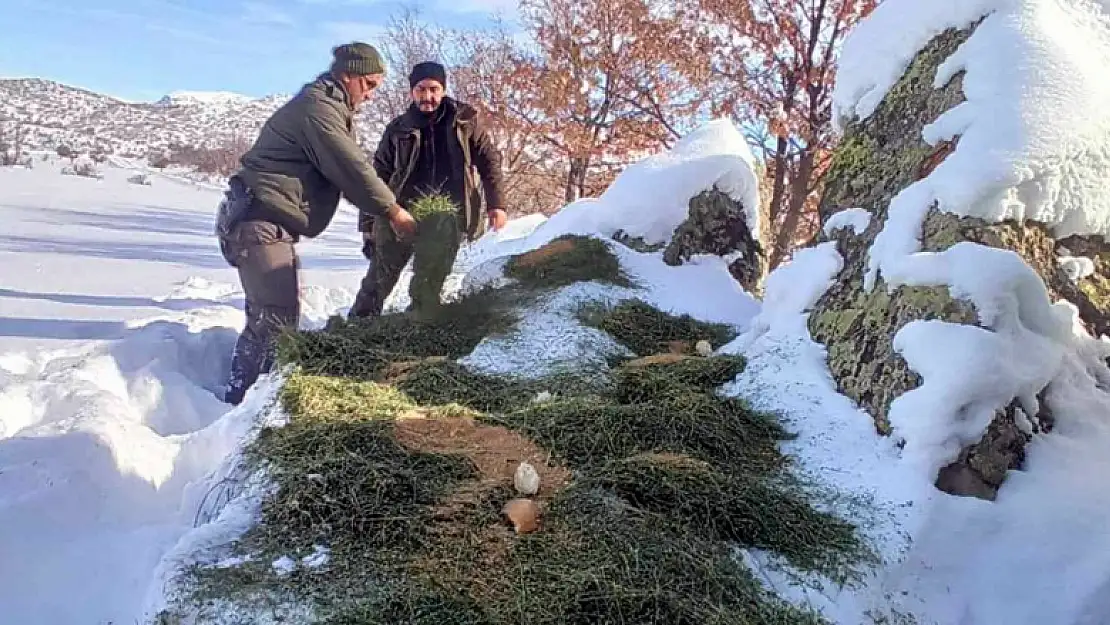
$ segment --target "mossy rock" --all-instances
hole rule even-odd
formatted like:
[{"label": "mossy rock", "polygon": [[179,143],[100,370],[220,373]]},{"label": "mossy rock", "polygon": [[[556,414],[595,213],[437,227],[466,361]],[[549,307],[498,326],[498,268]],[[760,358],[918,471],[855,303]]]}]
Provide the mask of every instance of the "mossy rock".
[{"label": "mossy rock", "polygon": [[[954,299],[944,287],[899,287],[890,292],[880,279],[871,292],[862,290],[867,252],[886,220],[889,203],[897,193],[927,175],[958,146],[958,139],[931,147],[921,139],[924,126],[963,101],[960,74],[939,90],[932,85],[938,67],[979,25],[963,30],[949,30],[935,37],[919,55],[869,119],[852,123],[832,160],[821,205],[823,221],[842,208],[863,207],[872,213],[871,225],[862,236],[833,236],[845,263],[833,286],[817,302],[808,322],[812,335],[827,347],[828,365],[841,391],[873,414],[878,432],[890,434],[888,411],[892,400],[919,385],[921,380],[891,348],[893,337],[908,321],[934,319],[971,325],[980,323],[971,303]],[[1107,328],[1106,306],[1098,304],[1080,285],[1072,285],[1057,264],[1056,245],[1047,229],[1031,221],[989,224],[980,219],[959,217],[931,208],[926,215],[920,235],[923,251],[939,252],[964,241],[1017,252],[1044,281],[1051,295],[1075,302],[1088,327]],[[1016,402],[998,412],[982,439],[962,450],[957,460],[940,470],[936,486],[949,493],[993,499],[1008,470],[1021,468],[1029,435],[1018,426]],[[1037,414],[1033,421],[1050,425],[1051,417]]]},{"label": "mossy rock", "polygon": [[[935,484],[939,490],[955,495],[968,495],[987,500],[995,499],[1008,471],[1021,468],[1025,459],[1025,448],[1033,433],[1048,431],[1053,426],[1053,417],[1045,407],[1042,393],[1041,410],[1038,414],[1019,417],[1020,402],[1015,400],[1003,410],[999,410],[989,425],[981,440],[963,449],[957,459],[939,470]],[[1019,418],[1028,422],[1025,426],[1019,424]]]},{"label": "mossy rock", "polygon": [[753,293],[758,291],[766,270],[767,259],[763,248],[757,239],[758,233],[752,233],[748,226],[744,205],[714,186],[689,200],[688,218],[679,225],[663,253],[663,258],[666,263],[673,266],[681,265],[695,255],[704,254],[728,256],[737,252],[741,255],[729,265],[730,272],[746,291]]},{"label": "mossy rock", "polygon": [[[962,73],[938,90],[932,85],[938,66],[964,42],[977,25],[964,30],[948,30],[934,38],[919,54],[869,119],[852,123],[832,159],[821,204],[823,221],[840,209],[862,207],[872,214],[871,224],[861,236],[835,236],[838,249],[845,261],[834,283],[816,303],[807,323],[814,339],[826,345],[828,366],[841,391],[873,415],[878,433],[891,433],[888,413],[892,400],[922,383],[892,347],[893,337],[910,321],[934,319],[966,324],[978,324],[978,314],[969,302],[953,299],[944,287],[899,287],[890,292],[881,279],[869,293],[863,287],[868,251],[886,221],[888,206],[895,195],[932,171],[955,148],[955,142],[929,146],[921,137],[925,126],[962,101]],[[964,451],[962,466],[978,477],[973,480],[947,480],[952,474],[964,472],[957,466],[947,467],[937,485],[961,495],[984,496],[997,486],[982,487],[993,479],[980,473],[994,474],[1014,467],[1015,459],[1021,460],[1008,445],[985,444]],[[962,240],[974,240],[968,224],[933,210],[924,223],[922,239],[925,250],[942,250]],[[965,461],[972,457],[990,460],[972,466]]]},{"label": "mossy rock", "polygon": [[943,112],[962,101],[962,74],[940,89],[933,89],[933,79],[937,66],[969,37],[970,31],[948,30],[937,37],[919,54],[869,119],[851,123],[832,159],[821,203],[822,220],[843,208],[862,207],[872,214],[871,224],[862,236],[836,238],[844,264],[836,280],[816,303],[807,323],[814,339],[826,346],[828,366],[841,391],[871,413],[881,434],[891,432],[887,416],[891,400],[920,384],[920,380],[892,348],[893,337],[904,324],[917,319],[941,319],[975,324],[977,316],[969,304],[952,300],[944,288],[900,287],[890,294],[881,282],[870,293],[862,289],[868,250],[885,221],[890,199],[918,179],[934,149],[921,139],[923,128]]},{"label": "mossy rock", "polygon": [[1053,293],[1070,301],[1078,306],[1080,317],[1090,333],[1094,336],[1110,335],[1110,244],[1102,236],[1072,236],[1057,242],[1056,251],[1066,250],[1067,255],[1088,257],[1094,262],[1094,273],[1073,284],[1061,270],[1057,281],[1048,283],[1054,287]]}]

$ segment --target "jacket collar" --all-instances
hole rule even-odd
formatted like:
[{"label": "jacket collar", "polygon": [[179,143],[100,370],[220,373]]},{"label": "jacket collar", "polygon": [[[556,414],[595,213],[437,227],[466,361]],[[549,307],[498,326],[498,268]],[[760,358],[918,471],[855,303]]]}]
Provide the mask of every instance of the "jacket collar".
[{"label": "jacket collar", "polygon": [[329,70],[317,76],[315,83],[321,85],[328,96],[341,102],[349,109],[353,111],[350,95],[345,87],[335,74]]}]

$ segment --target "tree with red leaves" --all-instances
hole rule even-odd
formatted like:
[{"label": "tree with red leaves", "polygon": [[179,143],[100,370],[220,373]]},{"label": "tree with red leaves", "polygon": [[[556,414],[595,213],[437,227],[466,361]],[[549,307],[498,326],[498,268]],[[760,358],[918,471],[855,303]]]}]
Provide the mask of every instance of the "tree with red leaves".
[{"label": "tree with red leaves", "polygon": [[821,183],[836,141],[832,126],[832,93],[839,50],[847,33],[876,6],[879,0],[697,0],[685,16],[688,25],[694,24],[698,39],[710,56],[717,93],[715,113],[731,115],[746,131],[750,142],[761,154],[769,181],[770,192],[765,210],[769,217],[764,235],[770,246],[771,266],[779,265],[795,244],[812,236],[819,222],[816,209]]},{"label": "tree with red leaves", "polygon": [[525,96],[507,104],[505,113],[543,139],[552,156],[565,163],[564,200],[570,202],[603,188],[621,167],[648,153],[664,148],[686,131],[705,101],[698,96],[699,79],[708,79],[708,68],[699,74],[692,64],[699,63],[696,45],[677,24],[678,17],[666,0],[522,0],[520,7],[524,26],[535,42],[535,50],[521,57],[507,87]]}]

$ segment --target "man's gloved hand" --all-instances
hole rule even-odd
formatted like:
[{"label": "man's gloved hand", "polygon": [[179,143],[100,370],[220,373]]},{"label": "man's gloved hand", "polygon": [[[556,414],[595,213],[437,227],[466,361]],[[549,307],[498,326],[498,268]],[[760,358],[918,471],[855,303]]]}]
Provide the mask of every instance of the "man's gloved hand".
[{"label": "man's gloved hand", "polygon": [[367,260],[373,260],[373,237],[372,232],[363,232],[362,235],[363,238],[362,253]]}]

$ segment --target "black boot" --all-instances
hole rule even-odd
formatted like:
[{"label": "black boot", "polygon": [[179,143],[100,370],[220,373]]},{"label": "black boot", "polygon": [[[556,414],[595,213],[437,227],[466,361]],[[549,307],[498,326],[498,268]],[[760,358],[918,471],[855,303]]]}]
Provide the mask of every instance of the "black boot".
[{"label": "black boot", "polygon": [[352,319],[381,316],[381,314],[384,302],[379,299],[374,291],[369,291],[364,288],[360,288],[348,313],[348,319]]},{"label": "black boot", "polygon": [[240,405],[247,391],[257,380],[259,376],[270,371],[273,367],[274,353],[272,342],[265,337],[258,336],[249,326],[240,335],[233,353],[229,377],[223,401],[232,405]]}]

